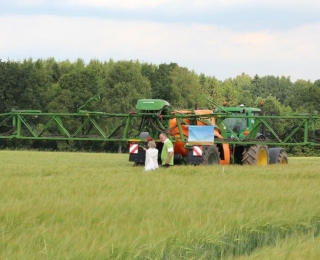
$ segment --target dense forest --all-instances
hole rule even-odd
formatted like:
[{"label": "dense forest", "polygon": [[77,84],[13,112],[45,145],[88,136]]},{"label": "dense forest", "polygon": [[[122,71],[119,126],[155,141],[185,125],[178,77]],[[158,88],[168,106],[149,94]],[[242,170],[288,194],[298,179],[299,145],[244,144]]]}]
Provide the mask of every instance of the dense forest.
[{"label": "dense forest", "polygon": [[0,114],[16,109],[36,109],[45,112],[76,112],[88,99],[97,94],[101,97],[99,102],[93,102],[88,105],[87,109],[106,112],[127,112],[134,109],[137,99],[144,98],[157,98],[166,100],[175,108],[192,108],[196,102],[199,106],[206,106],[206,100],[202,98],[203,94],[220,105],[226,100],[230,106],[235,106],[242,104],[255,107],[263,100],[265,105],[263,109],[266,114],[278,115],[296,112],[305,112],[312,113],[320,111],[320,79],[313,82],[301,79],[294,82],[288,77],[262,76],[256,75],[252,77],[244,73],[240,75],[222,81],[214,77],[196,73],[175,63],[155,65],[138,61],[106,61],[92,60],[86,64],[81,58],[74,62],[67,60],[61,62],[52,58],[44,60],[40,59],[35,61],[31,59],[20,61],[0,61]]}]

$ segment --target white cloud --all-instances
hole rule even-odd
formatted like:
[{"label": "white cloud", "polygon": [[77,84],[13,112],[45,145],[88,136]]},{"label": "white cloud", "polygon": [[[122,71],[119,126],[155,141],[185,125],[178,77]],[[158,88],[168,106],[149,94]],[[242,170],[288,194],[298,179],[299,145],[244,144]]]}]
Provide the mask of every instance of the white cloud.
[{"label": "white cloud", "polygon": [[[176,8],[181,11],[187,10],[198,9],[206,10],[210,9],[214,11],[214,10],[226,8],[239,7],[244,7],[261,6],[278,8],[279,7],[294,8],[298,7],[320,8],[320,2],[317,0],[284,0],[280,1],[276,0],[258,0],[260,1],[252,0],[201,0],[159,0],[155,1],[145,0],[124,0],[120,1],[116,0],[58,0],[57,2],[62,5],[80,6],[93,7],[98,7],[116,9],[148,9],[152,8],[165,7],[167,10],[176,9]],[[42,1],[40,0],[26,0],[29,1]]]},{"label": "white cloud", "polygon": [[25,7],[30,6],[28,7],[43,5],[43,6],[46,5],[46,1],[44,0],[15,0],[11,1],[12,4],[16,3],[16,5],[21,7]]},{"label": "white cloud", "polygon": [[172,24],[108,20],[85,17],[72,18],[53,16],[1,16],[0,21],[0,59],[20,60],[31,57],[35,59],[53,57],[59,60],[82,58],[87,61],[93,58],[101,60],[118,59],[138,60],[156,64],[175,62],[190,69],[210,75],[214,75],[219,79],[236,76],[243,72],[253,75],[284,75],[299,78],[315,80],[319,78],[318,72],[320,57],[320,23],[301,27],[284,32],[268,31],[260,31],[253,33],[240,33],[213,25],[193,24]]},{"label": "white cloud", "polygon": [[127,0],[123,1],[111,0],[69,0],[65,1],[61,1],[62,3],[66,3],[70,5],[81,6],[102,7],[108,8],[125,9],[131,9],[150,8],[154,8],[160,6],[164,4],[169,4],[171,0],[159,0],[155,1],[141,0]]},{"label": "white cloud", "polygon": [[20,6],[34,6],[57,5],[61,7],[77,7],[96,8],[134,10],[141,10],[161,8],[165,12],[169,12],[174,9],[181,12],[199,10],[207,11],[209,10],[213,11],[218,10],[237,7],[245,8],[258,7],[268,7],[275,8],[284,7],[288,9],[295,8],[302,8],[301,10],[308,8],[320,8],[320,2],[317,0],[281,0],[283,1],[275,0],[222,0],[159,0],[155,1],[149,0],[121,0],[123,1],[115,0],[57,0],[50,3],[46,0],[12,0],[11,3]]}]

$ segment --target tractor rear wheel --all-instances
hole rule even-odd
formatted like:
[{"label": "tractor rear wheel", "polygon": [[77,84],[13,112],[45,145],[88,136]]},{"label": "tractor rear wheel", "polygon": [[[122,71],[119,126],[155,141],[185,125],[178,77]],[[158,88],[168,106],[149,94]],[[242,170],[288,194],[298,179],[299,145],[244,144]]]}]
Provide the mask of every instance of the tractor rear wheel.
[{"label": "tractor rear wheel", "polygon": [[242,164],[245,165],[267,165],[269,161],[269,156],[268,149],[266,145],[253,145],[244,150],[242,160]]},{"label": "tractor rear wheel", "polygon": [[203,160],[202,164],[205,165],[216,165],[220,163],[220,153],[217,146],[215,145],[207,145],[203,146],[203,152],[202,156]]},{"label": "tractor rear wheel", "polygon": [[272,164],[288,164],[288,157],[286,152],[281,148],[270,148],[269,151],[269,163]]}]

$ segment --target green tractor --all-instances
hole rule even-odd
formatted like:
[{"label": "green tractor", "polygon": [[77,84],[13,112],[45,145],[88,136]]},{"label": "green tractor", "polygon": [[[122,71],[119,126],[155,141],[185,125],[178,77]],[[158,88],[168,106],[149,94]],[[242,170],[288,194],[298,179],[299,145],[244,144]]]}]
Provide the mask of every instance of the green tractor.
[{"label": "green tractor", "polygon": [[261,122],[261,109],[257,108],[247,107],[241,105],[237,107],[219,107],[216,111],[219,113],[224,113],[229,116],[222,116],[219,126],[225,139],[231,141],[235,141],[239,143],[235,145],[231,145],[232,162],[245,165],[256,165],[279,164],[288,164],[288,157],[284,149],[280,147],[269,147],[265,142],[267,141],[264,126]]}]

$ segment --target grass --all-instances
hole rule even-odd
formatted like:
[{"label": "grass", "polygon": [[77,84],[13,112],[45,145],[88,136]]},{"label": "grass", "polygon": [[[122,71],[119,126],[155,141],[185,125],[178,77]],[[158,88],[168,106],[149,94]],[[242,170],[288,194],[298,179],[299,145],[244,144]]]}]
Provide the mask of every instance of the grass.
[{"label": "grass", "polygon": [[319,259],[320,251],[320,238],[315,239],[311,239],[300,237],[296,237],[294,238],[290,237],[283,240],[279,245],[272,247],[267,247],[259,249],[254,252],[249,256],[243,256],[235,258],[230,258],[228,259],[241,260],[280,260],[289,259],[287,260],[296,259],[302,259],[315,260]]},{"label": "grass", "polygon": [[17,151],[0,151],[0,230],[1,234],[0,247],[0,259],[232,259],[236,256],[240,259],[267,259],[268,252],[283,259],[283,250],[290,256],[304,256],[296,250],[298,243],[302,251],[308,250],[315,255],[320,251],[315,249],[319,244],[320,216],[320,189],[319,158],[290,158],[289,165],[272,165],[265,167],[239,166],[196,167],[190,166],[181,166],[149,172],[144,172],[142,167],[132,167],[126,154],[69,153]]}]

